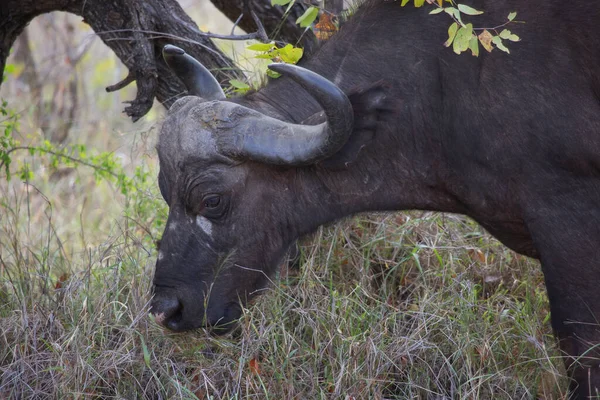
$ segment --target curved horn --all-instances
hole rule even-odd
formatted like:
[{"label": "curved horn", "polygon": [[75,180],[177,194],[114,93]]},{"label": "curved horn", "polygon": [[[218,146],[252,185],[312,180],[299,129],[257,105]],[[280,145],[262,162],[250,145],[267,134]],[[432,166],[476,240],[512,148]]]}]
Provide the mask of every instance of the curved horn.
[{"label": "curved horn", "polygon": [[300,85],[310,94],[314,97],[323,109],[327,118],[327,129],[322,131],[325,136],[323,146],[316,150],[317,153],[321,153],[320,159],[328,158],[340,150],[349,138],[353,128],[353,119],[354,115],[351,103],[348,98],[340,88],[331,81],[312,71],[292,64],[276,63],[269,66],[271,70],[288,76]]},{"label": "curved horn", "polygon": [[217,80],[214,77],[203,65],[180,48],[172,45],[165,45],[162,51],[163,57],[165,61],[170,68],[185,85],[190,95],[198,96],[208,100],[220,100],[225,99],[225,95]]},{"label": "curved horn", "polygon": [[230,127],[228,135],[220,136],[219,141],[223,152],[235,157],[246,158],[270,164],[299,166],[313,164],[331,156],[341,149],[347,141],[353,129],[353,110],[349,99],[335,84],[314,72],[292,64],[273,64],[268,67],[277,72],[288,75],[314,97],[323,108],[327,121],[318,125],[291,124],[250,110],[242,111],[242,106],[236,105],[239,120],[234,127]]}]

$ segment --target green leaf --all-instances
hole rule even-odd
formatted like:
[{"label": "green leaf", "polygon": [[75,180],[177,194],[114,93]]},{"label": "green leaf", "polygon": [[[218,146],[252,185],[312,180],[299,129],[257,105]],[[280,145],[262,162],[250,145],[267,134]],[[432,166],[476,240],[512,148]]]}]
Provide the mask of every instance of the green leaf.
[{"label": "green leaf", "polygon": [[146,365],[149,369],[151,366],[151,358],[150,353],[142,335],[138,333],[140,340],[143,353],[143,358]]},{"label": "green leaf", "polygon": [[267,54],[260,54],[254,57],[254,58],[259,59],[265,59],[270,60],[274,58],[273,54],[269,53]]},{"label": "green leaf", "polygon": [[402,0],[401,5],[403,7],[410,1],[408,0]]},{"label": "green leaf", "polygon": [[498,36],[494,36],[493,40],[492,38],[492,43],[500,50],[505,52],[509,54],[510,52],[508,48],[503,44],[501,38]]},{"label": "green leaf", "polygon": [[511,31],[507,29],[502,30],[498,36],[503,39],[508,39],[510,37],[511,33]]},{"label": "green leaf", "polygon": [[275,79],[280,77],[281,75],[281,74],[276,72],[269,69],[267,69],[267,76],[272,77],[270,78],[275,78]]},{"label": "green leaf", "polygon": [[16,65],[14,64],[6,64],[4,70],[5,74],[14,74],[16,70]]},{"label": "green leaf", "polygon": [[480,11],[473,8],[469,6],[462,4],[458,4],[458,10],[463,13],[467,15],[478,15],[483,14],[483,11]]},{"label": "green leaf", "polygon": [[425,0],[414,0],[414,6],[417,8],[422,7],[425,2]]},{"label": "green leaf", "polygon": [[456,34],[453,44],[453,50],[457,55],[465,51],[469,48],[470,40],[473,35],[472,24],[468,24],[464,27],[461,27]]},{"label": "green leaf", "polygon": [[315,20],[317,17],[319,12],[318,8],[310,6],[306,11],[305,11],[303,15],[299,17],[296,21],[296,24],[299,24],[301,27],[306,28],[310,26]]},{"label": "green leaf", "polygon": [[290,44],[288,44],[282,48],[278,52],[280,57],[283,62],[288,63],[295,64],[299,61],[303,54],[303,49],[294,47]]},{"label": "green leaf", "polygon": [[235,89],[235,92],[243,94],[247,92],[251,89],[249,85],[246,83],[236,79],[233,79],[229,81],[230,85]]},{"label": "green leaf", "polygon": [[229,81],[230,85],[238,89],[250,89],[250,86],[244,82],[241,81],[236,79],[233,79]]},{"label": "green leaf", "polygon": [[444,11],[445,10],[441,7],[439,7],[435,9],[430,12],[429,14],[433,15],[438,14]]},{"label": "green leaf", "polygon": [[272,6],[276,5],[280,5],[282,6],[287,4],[291,2],[293,0],[271,0],[271,4]]},{"label": "green leaf", "polygon": [[510,14],[509,12],[508,19],[509,21],[513,21],[517,14],[516,12],[511,12]]},{"label": "green leaf", "polygon": [[33,174],[28,163],[24,163],[18,171],[17,173],[20,180],[25,182],[29,181],[33,179]]},{"label": "green leaf", "polygon": [[464,26],[463,21],[462,23],[460,12],[457,8],[451,7],[448,7],[444,8],[444,12],[445,12],[456,19],[461,26]]},{"label": "green leaf", "polygon": [[458,29],[458,25],[455,21],[449,28],[448,30],[448,34],[449,38],[448,39],[444,44],[444,46],[449,47],[452,43],[456,35]]},{"label": "green leaf", "polygon": [[479,41],[477,36],[472,36],[469,42],[469,49],[470,49],[473,56],[478,57],[479,53]]},{"label": "green leaf", "polygon": [[513,42],[517,42],[520,41],[520,37],[515,34],[511,34],[507,39]]},{"label": "green leaf", "polygon": [[258,51],[262,52],[269,51],[275,47],[274,43],[270,42],[272,43],[255,43],[250,45],[245,48],[252,51]]}]

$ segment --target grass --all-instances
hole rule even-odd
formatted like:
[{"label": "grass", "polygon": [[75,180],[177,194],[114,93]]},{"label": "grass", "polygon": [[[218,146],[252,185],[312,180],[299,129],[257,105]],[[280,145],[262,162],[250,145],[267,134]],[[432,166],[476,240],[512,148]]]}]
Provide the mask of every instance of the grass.
[{"label": "grass", "polygon": [[[161,329],[147,316],[150,284],[156,253],[151,242],[160,235],[160,219],[167,213],[151,180],[144,189],[122,196],[106,182],[98,184],[84,167],[77,169],[78,183],[73,184],[68,176],[52,182],[40,169],[31,183],[1,182],[0,219],[0,398],[231,399],[235,398],[288,399],[501,399],[562,399],[567,384],[561,360],[551,335],[543,277],[537,263],[508,251],[470,220],[462,216],[415,212],[356,217],[320,230],[301,242],[302,255],[299,269],[283,267],[266,294],[246,309],[238,330],[224,337],[215,337],[202,330],[184,334],[172,334]],[[154,160],[144,156],[139,162],[155,174]]]}]

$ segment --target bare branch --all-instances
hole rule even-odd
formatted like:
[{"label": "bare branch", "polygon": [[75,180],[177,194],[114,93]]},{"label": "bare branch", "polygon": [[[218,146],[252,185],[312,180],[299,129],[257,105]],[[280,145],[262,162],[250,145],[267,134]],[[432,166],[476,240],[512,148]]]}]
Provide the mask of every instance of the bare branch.
[{"label": "bare branch", "polygon": [[268,41],[268,37],[264,27],[258,17],[254,11],[253,12],[252,10],[251,15],[257,27],[257,34],[266,39],[265,42]]},{"label": "bare branch", "polygon": [[[288,13],[285,12],[288,7],[272,6],[270,0],[210,0],[221,12],[233,21],[236,21],[236,25],[248,32],[263,32],[264,36],[276,41],[295,44],[304,48],[304,52],[305,56],[309,55],[315,51],[318,47],[318,42],[316,37],[310,30],[306,31],[294,22],[310,7],[318,4],[317,0],[296,1]],[[256,15],[260,18],[260,22],[257,23]],[[244,14],[241,18],[239,14]]]},{"label": "bare branch", "polygon": [[82,17],[115,53],[129,70],[127,77],[123,81],[108,87],[108,91],[114,91],[124,87],[135,80],[137,85],[136,97],[124,111],[135,121],[145,115],[151,108],[155,98],[168,107],[185,91],[184,87],[167,66],[162,58],[161,48],[168,43],[178,45],[212,71],[219,81],[227,81],[232,78],[243,79],[243,74],[235,66],[232,61],[219,50],[184,11],[176,0],[114,0],[109,2],[82,0],[0,0],[4,3],[0,8],[0,75],[3,71],[10,50],[17,36],[32,19],[39,15],[55,10],[66,11]]},{"label": "bare branch", "polygon": [[243,17],[245,15],[242,13],[234,23],[231,31],[231,35],[234,35],[234,32],[236,28]]},{"label": "bare branch", "polygon": [[106,87],[106,91],[108,92],[112,92],[120,90],[124,88],[136,80],[135,76],[130,72],[124,79],[116,84]]}]

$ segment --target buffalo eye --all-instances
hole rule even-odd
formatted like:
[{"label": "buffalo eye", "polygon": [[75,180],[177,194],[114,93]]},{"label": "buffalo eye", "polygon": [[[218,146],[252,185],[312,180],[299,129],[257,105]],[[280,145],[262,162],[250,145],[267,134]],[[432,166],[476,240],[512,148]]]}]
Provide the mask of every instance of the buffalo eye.
[{"label": "buffalo eye", "polygon": [[210,196],[206,196],[203,200],[203,204],[206,209],[213,209],[218,208],[221,202],[221,197],[218,195],[208,195]]},{"label": "buffalo eye", "polygon": [[200,185],[196,185],[189,190],[185,201],[186,207],[189,213],[193,215],[200,215],[209,218],[215,219],[224,215],[226,211],[228,202],[227,197],[219,193],[202,193],[202,189]]},{"label": "buffalo eye", "polygon": [[205,217],[215,219],[220,217],[224,215],[226,210],[226,201],[221,195],[217,194],[211,194],[203,196],[201,203],[201,208],[199,214]]}]

